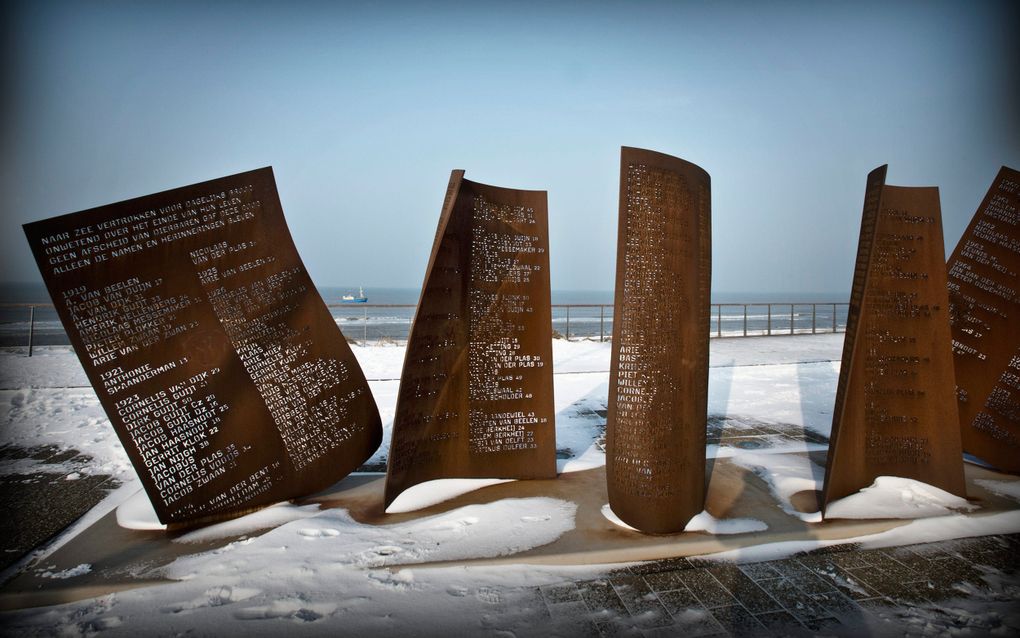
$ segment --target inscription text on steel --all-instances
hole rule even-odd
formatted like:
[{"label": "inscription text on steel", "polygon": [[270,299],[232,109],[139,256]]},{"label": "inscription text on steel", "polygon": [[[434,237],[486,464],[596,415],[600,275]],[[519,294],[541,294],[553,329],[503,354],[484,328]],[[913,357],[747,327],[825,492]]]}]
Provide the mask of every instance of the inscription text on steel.
[{"label": "inscription text on steel", "polygon": [[54,303],[82,364],[137,471],[161,521],[178,524],[229,515],[326,488],[363,463],[378,446],[381,436],[379,415],[361,369],[315,289],[289,236],[270,167],[26,225],[25,231]]},{"label": "inscription text on steel", "polygon": [[942,228],[938,189],[933,187],[910,188],[885,185],[886,166],[881,166],[868,176],[842,361],[837,390],[823,492],[825,505],[868,486],[879,476],[888,475],[916,479],[962,496],[965,491],[951,355]]},{"label": "inscription text on steel", "polygon": [[409,340],[394,418],[385,495],[387,507],[405,488],[437,478],[555,478],[555,433],[552,380],[551,317],[546,193],[493,187],[463,179],[463,170],[452,173]]},{"label": "inscription text on steel", "polygon": [[682,160],[648,150],[622,148],[616,285],[607,429],[607,476],[610,505],[615,514],[634,528],[653,533],[679,532],[704,508],[710,290],[711,272],[710,177],[702,168]]},{"label": "inscription text on steel", "polygon": [[1020,171],[1002,167],[947,264],[954,359],[963,449],[1006,471],[1020,472]]}]

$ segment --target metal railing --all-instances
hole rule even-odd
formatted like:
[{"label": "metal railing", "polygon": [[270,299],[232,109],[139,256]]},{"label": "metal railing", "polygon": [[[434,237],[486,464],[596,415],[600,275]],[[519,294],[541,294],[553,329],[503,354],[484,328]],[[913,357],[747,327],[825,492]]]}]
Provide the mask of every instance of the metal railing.
[{"label": "metal railing", "polygon": [[[711,303],[710,334],[714,338],[804,334],[833,333],[845,331],[848,302],[767,302],[763,303]],[[416,307],[412,304],[371,304],[327,303],[327,307],[347,338],[364,341],[391,342],[406,340]],[[0,304],[0,346],[9,347],[26,344],[29,357],[35,345],[68,345],[69,341],[51,304]],[[612,338],[613,304],[551,304],[554,338],[601,340]],[[40,320],[39,314],[52,315]]]}]

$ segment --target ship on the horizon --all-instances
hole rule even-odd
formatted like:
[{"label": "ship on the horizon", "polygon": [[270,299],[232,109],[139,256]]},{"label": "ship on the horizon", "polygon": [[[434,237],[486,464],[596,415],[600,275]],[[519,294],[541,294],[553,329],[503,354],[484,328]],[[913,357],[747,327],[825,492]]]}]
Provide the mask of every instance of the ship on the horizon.
[{"label": "ship on the horizon", "polygon": [[356,297],[351,294],[346,294],[341,297],[341,302],[346,303],[366,303],[368,299],[367,298],[364,293],[363,288],[359,286],[359,293]]}]

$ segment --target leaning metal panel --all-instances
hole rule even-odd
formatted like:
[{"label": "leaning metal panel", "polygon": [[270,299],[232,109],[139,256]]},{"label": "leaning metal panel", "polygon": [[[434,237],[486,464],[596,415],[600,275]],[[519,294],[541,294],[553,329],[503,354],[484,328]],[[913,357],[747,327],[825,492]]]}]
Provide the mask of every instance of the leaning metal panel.
[{"label": "leaning metal panel", "polygon": [[607,426],[607,478],[610,507],[628,525],[650,533],[681,532],[692,517],[704,509],[711,262],[710,176],[700,167],[672,156],[624,146],[621,155],[620,202],[614,318]]},{"label": "leaning metal panel", "polygon": [[916,479],[962,496],[965,491],[952,366],[941,218],[938,189],[885,186],[885,165],[868,176],[855,271],[823,489],[824,505],[869,486],[877,476],[889,475]]},{"label": "leaning metal panel", "polygon": [[963,449],[1003,470],[1020,473],[1020,171],[1002,167],[947,264],[955,372]]},{"label": "leaning metal panel", "polygon": [[498,188],[463,179],[464,172],[456,169],[451,176],[406,353],[396,407],[384,500],[388,507],[402,491],[418,483],[441,478],[553,478],[556,474],[551,338],[551,313],[546,192]]},{"label": "leaning metal panel", "polygon": [[294,246],[284,218],[271,168],[265,168],[25,225],[25,233],[71,343],[163,523],[188,523],[228,516],[326,488],[359,466],[377,449],[381,439],[380,415],[359,365],[311,281]]}]

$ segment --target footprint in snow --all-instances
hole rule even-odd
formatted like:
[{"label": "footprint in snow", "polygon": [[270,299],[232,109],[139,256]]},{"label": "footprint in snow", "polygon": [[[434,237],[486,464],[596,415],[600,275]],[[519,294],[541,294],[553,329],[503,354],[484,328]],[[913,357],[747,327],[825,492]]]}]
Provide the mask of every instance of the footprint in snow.
[{"label": "footprint in snow", "polygon": [[403,549],[399,547],[393,546],[380,546],[372,549],[371,551],[378,555],[383,556],[389,556],[403,551]]},{"label": "footprint in snow", "polygon": [[464,528],[478,523],[480,519],[476,517],[466,517],[464,518],[445,522],[438,525],[433,528],[433,531],[451,531]]},{"label": "footprint in snow", "polygon": [[307,538],[323,538],[339,536],[340,532],[338,530],[330,528],[303,528],[298,531],[298,534]]},{"label": "footprint in snow", "polygon": [[452,585],[447,588],[447,593],[452,596],[459,597],[464,597],[468,595],[469,591],[466,587],[461,586],[457,585]]}]

